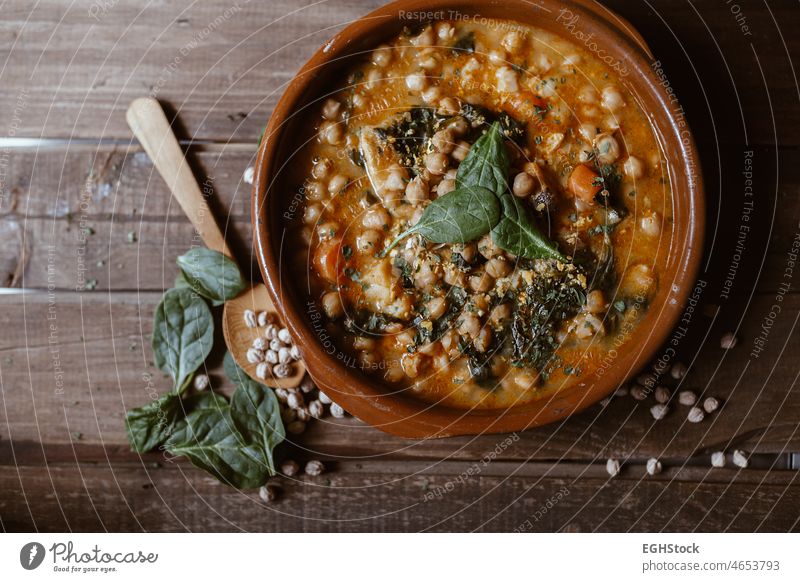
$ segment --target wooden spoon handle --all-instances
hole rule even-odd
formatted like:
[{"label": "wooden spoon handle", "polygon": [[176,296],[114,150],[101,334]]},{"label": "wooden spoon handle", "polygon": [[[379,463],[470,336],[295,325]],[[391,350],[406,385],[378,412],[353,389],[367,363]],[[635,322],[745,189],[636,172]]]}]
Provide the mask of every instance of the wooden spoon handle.
[{"label": "wooden spoon handle", "polygon": [[212,215],[205,198],[186,160],[182,150],[160,105],[156,99],[149,97],[135,99],[127,109],[126,119],[133,132],[149,156],[175,198],[208,248],[218,251],[233,259],[222,233]]}]

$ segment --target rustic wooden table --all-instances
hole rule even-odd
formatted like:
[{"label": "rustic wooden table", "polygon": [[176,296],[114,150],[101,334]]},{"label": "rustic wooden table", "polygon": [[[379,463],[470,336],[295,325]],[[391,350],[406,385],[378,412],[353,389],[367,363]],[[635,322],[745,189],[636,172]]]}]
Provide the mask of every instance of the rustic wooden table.
[{"label": "rustic wooden table", "polygon": [[[122,427],[125,410],[148,401],[148,390],[167,391],[169,383],[153,368],[149,342],[153,309],[176,275],[175,257],[191,246],[193,231],[126,127],[124,112],[132,98],[154,93],[174,114],[198,176],[211,192],[238,257],[250,253],[249,190],[241,175],[252,162],[259,135],[287,80],[332,33],[377,6],[377,0],[294,0],[158,3],[112,0],[79,3],[12,0],[3,4],[0,28],[0,130],[0,389],[0,524],[4,530],[208,531],[213,530],[278,531],[510,530],[575,531],[635,530],[780,531],[800,529],[800,484],[796,483],[800,434],[798,334],[800,268],[795,263],[800,241],[800,95],[792,58],[800,57],[800,11],[795,1],[641,0],[608,2],[640,30],[663,65],[699,141],[709,207],[706,250],[696,308],[686,314],[677,356],[691,368],[682,386],[722,399],[723,408],[700,424],[687,423],[684,407],[655,423],[648,410],[652,403],[622,397],[558,424],[520,434],[506,447],[503,435],[414,442],[392,438],[353,419],[319,421],[297,441],[296,458],[327,458],[331,471],[321,477],[283,480],[284,498],[267,506],[254,493],[229,490],[183,462],[130,453]],[[710,468],[710,451],[742,449],[752,456],[749,468]],[[604,464],[609,456],[625,461],[621,475],[609,480]],[[666,469],[656,477],[646,475],[644,462],[658,456]],[[720,336],[735,331],[740,341],[734,350],[720,350]],[[215,385],[225,388],[217,356],[212,362]],[[752,164],[752,193],[745,172]]]}]

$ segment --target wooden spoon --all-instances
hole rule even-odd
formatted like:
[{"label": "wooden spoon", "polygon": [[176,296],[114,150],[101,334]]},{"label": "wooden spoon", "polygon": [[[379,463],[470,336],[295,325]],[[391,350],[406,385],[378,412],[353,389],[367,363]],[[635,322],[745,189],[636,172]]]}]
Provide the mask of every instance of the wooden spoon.
[{"label": "wooden spoon", "polygon": [[[235,261],[213,216],[166,117],[158,101],[153,98],[140,98],[133,101],[127,111],[126,119],[133,132],[151,159],[177,201],[208,248],[218,251]],[[259,379],[255,373],[257,364],[250,363],[245,355],[263,329],[247,327],[244,317],[245,310],[252,310],[257,314],[263,311],[270,313],[273,321],[281,321],[264,285],[258,284],[249,288],[232,300],[225,303],[223,315],[223,331],[225,342],[235,361],[254,380],[276,387],[291,388],[298,386],[306,372],[302,361],[293,362],[290,376],[280,379],[269,376],[265,379]]]}]

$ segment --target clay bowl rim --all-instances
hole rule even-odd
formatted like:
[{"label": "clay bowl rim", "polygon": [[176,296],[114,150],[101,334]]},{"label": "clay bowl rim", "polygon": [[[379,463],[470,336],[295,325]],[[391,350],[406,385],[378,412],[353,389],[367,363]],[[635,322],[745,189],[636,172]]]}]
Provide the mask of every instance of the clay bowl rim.
[{"label": "clay bowl rim", "polygon": [[[275,108],[258,147],[252,193],[252,217],[256,255],[268,291],[300,349],[310,375],[331,398],[356,417],[388,433],[409,438],[425,438],[519,431],[564,419],[604,399],[648,363],[672,333],[693,288],[702,257],[705,216],[702,175],[694,139],[684,120],[678,118],[662,81],[651,68],[649,50],[639,34],[626,21],[609,10],[578,1],[538,0],[536,4],[520,0],[486,1],[476,0],[401,0],[383,6],[351,24],[318,50],[292,79]],[[291,294],[292,286],[283,284],[280,256],[285,234],[279,212],[269,212],[273,205],[284,203],[279,192],[271,196],[271,185],[279,190],[275,175],[280,172],[282,146],[293,141],[287,134],[295,113],[309,96],[323,95],[320,85],[342,65],[333,62],[392,37],[403,25],[398,12],[433,11],[442,9],[547,27],[533,10],[568,10],[579,18],[582,27],[607,47],[607,52],[619,57],[632,67],[632,77],[619,78],[643,109],[666,157],[673,197],[673,232],[669,253],[681,252],[667,263],[665,277],[644,318],[623,345],[629,350],[600,374],[598,370],[574,385],[527,404],[502,409],[468,410],[427,403],[407,396],[389,393],[386,387],[327,351],[310,324],[307,304],[304,312],[300,305],[308,299]]]}]

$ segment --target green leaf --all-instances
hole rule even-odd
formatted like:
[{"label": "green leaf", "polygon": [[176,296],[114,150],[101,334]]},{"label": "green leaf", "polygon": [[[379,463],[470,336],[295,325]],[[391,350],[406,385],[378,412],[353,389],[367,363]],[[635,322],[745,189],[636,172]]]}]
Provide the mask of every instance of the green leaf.
[{"label": "green leaf", "polygon": [[230,407],[220,408],[204,408],[193,411],[177,424],[174,431],[165,444],[165,448],[174,455],[187,457],[193,465],[206,471],[224,483],[240,489],[258,488],[265,483],[270,474],[268,468],[263,460],[263,454],[260,449],[246,443],[236,429],[231,417]]},{"label": "green leaf", "polygon": [[186,254],[178,257],[177,262],[187,284],[200,295],[212,301],[217,305],[234,298],[238,295],[247,287],[247,283],[244,279],[236,263],[222,253],[202,247],[191,248]]},{"label": "green leaf", "polygon": [[459,243],[468,242],[488,233],[500,219],[500,204],[493,192],[480,186],[469,186],[458,188],[431,202],[425,209],[418,222],[412,227],[399,235],[381,255],[384,256],[403,239],[412,234],[420,234],[433,243]]},{"label": "green leaf", "polygon": [[458,188],[472,187],[477,186],[487,189],[499,196],[508,189],[508,178],[510,163],[502,135],[499,122],[495,122],[484,135],[479,138],[470,149],[466,157],[459,165],[456,176],[456,184]]},{"label": "green leaf", "polygon": [[180,397],[175,392],[171,392],[144,406],[132,409],[127,412],[125,420],[125,426],[128,439],[133,451],[144,453],[156,448],[165,442],[172,430],[175,423],[183,413]]},{"label": "green leaf", "polygon": [[499,247],[517,256],[532,259],[549,259],[566,260],[559,252],[554,244],[541,234],[529,213],[521,201],[509,193],[504,193],[500,198],[503,206],[502,217],[491,233],[493,242]]},{"label": "green leaf", "polygon": [[173,379],[175,388],[179,392],[185,388],[194,373],[207,357],[213,345],[214,329],[213,319],[209,308],[205,301],[187,287],[167,291],[156,309],[152,344],[156,364],[159,369],[170,374]]},{"label": "green leaf", "polygon": [[285,431],[280,412],[280,406],[273,389],[255,382],[238,367],[228,352],[225,357],[224,366],[226,373],[238,385],[231,400],[231,416],[235,426],[245,441],[252,446],[262,448],[265,461],[271,474],[276,474],[273,451],[285,438]]},{"label": "green leaf", "polygon": [[184,412],[188,413],[197,410],[215,408],[223,408],[228,406],[228,402],[225,397],[210,390],[197,393],[183,399]]}]

